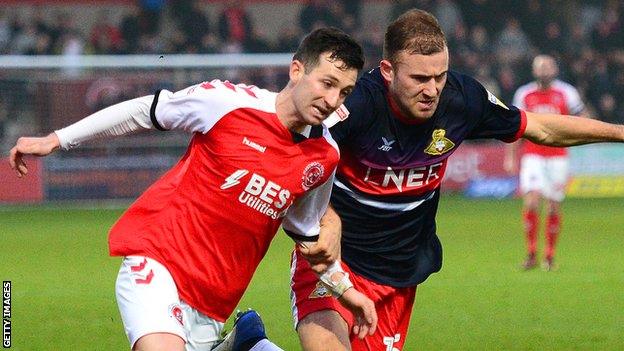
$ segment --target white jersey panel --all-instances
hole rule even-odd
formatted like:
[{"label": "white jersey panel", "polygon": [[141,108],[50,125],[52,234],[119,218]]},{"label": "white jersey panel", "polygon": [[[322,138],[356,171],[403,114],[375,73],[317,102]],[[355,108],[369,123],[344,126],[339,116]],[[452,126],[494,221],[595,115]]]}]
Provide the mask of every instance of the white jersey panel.
[{"label": "white jersey panel", "polygon": [[[289,208],[282,224],[283,229],[297,235],[312,237],[319,234],[320,226],[319,221],[326,211],[329,201],[331,195],[332,185],[335,179],[335,168],[326,182],[314,189],[309,191]],[[337,144],[333,139],[327,127],[323,125],[323,138],[340,154],[339,148]]]},{"label": "white jersey panel", "polygon": [[554,89],[562,91],[565,98],[569,113],[572,115],[577,115],[581,113],[585,108],[584,104],[577,89],[570,84],[567,83],[560,80],[555,80],[552,85]]},{"label": "white jersey panel", "polygon": [[288,210],[282,224],[284,230],[301,236],[312,237],[319,235],[320,227],[320,219],[325,213],[327,209],[330,197],[335,174],[335,171],[328,180],[314,189],[309,191],[302,197],[297,200],[293,204]]},{"label": "white jersey panel", "polygon": [[517,89],[514,95],[513,99],[512,104],[517,107],[517,108],[526,110],[527,107],[525,103],[525,97],[531,92],[535,91],[538,87],[536,83],[532,82],[527,84],[523,85]]},{"label": "white jersey panel", "polygon": [[275,113],[275,101],[277,93],[251,86],[241,85],[235,85],[227,81],[214,80],[192,86],[176,92],[162,90],[157,98],[155,110],[155,119],[163,129],[174,129],[192,132],[207,133],[222,117],[230,112],[239,108],[251,108],[270,113]]},{"label": "white jersey panel", "polygon": [[[562,92],[568,110],[570,115],[578,115],[586,108],[577,89],[570,84],[557,79],[552,82],[550,89]],[[540,89],[539,88],[536,82],[531,82],[518,88],[514,95],[512,104],[520,109],[527,109],[526,102],[526,96]]]}]

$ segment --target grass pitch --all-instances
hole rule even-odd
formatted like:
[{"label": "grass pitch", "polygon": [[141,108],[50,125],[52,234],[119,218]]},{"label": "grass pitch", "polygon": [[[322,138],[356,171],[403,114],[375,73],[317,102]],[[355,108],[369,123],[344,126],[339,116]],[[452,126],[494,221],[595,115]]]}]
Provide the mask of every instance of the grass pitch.
[{"label": "grass pitch", "polygon": [[[558,248],[558,270],[554,272],[535,271],[523,272],[518,267],[524,255],[524,239],[522,234],[518,200],[470,200],[452,196],[442,196],[438,218],[438,231],[444,247],[444,268],[419,287],[409,333],[404,350],[624,350],[624,220],[622,199],[568,199],[564,204],[563,231]],[[122,211],[106,209],[90,210],[53,206],[5,207],[0,210],[0,278],[12,281],[12,350],[126,350],[128,346],[115,302],[114,283],[121,258],[109,258],[107,251],[107,231]],[[280,232],[240,304],[241,308],[254,307],[260,312],[267,325],[269,337],[286,350],[299,350],[297,338],[293,330],[289,298],[289,254],[293,243]]]}]

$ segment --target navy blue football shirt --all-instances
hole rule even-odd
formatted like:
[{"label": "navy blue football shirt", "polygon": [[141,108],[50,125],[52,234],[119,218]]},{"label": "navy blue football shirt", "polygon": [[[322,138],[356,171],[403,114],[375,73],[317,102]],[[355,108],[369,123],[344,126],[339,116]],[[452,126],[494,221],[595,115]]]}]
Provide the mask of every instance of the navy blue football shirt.
[{"label": "navy blue football shirt", "polygon": [[342,219],[342,258],[353,271],[376,282],[397,287],[414,286],[424,281],[431,274],[440,270],[442,263],[442,248],[436,233],[435,218],[438,204],[440,183],[444,175],[448,158],[465,139],[493,138],[509,142],[515,141],[525,132],[526,118],[522,111],[512,106],[507,107],[473,78],[449,70],[446,84],[442,91],[438,107],[433,116],[424,122],[415,123],[406,118],[389,102],[387,87],[378,67],[362,76],[344,104],[350,113],[350,117],[332,127],[330,131],[340,148],[341,156],[333,189],[331,203]]}]

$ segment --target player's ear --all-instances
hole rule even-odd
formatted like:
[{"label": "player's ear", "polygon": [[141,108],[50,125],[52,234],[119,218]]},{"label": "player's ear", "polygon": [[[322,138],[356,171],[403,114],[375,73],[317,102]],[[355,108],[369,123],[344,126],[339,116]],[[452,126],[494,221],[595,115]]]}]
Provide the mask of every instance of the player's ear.
[{"label": "player's ear", "polygon": [[297,83],[300,78],[305,74],[305,67],[304,65],[301,61],[297,60],[292,60],[290,65],[289,76],[290,80],[294,82],[295,83]]},{"label": "player's ear", "polygon": [[390,61],[386,60],[381,60],[380,63],[380,71],[384,79],[388,82],[392,82],[392,81],[394,77],[394,69]]}]

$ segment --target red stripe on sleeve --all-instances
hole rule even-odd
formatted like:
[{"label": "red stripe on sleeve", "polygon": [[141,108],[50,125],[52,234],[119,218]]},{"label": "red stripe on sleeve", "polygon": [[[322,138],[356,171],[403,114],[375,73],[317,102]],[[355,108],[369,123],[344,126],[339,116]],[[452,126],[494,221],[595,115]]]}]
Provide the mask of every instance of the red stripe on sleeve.
[{"label": "red stripe on sleeve", "polygon": [[521,119],[520,126],[518,130],[515,135],[511,138],[503,140],[504,142],[511,143],[516,141],[521,138],[524,134],[526,130],[527,124],[527,118],[526,113],[524,110],[520,110],[521,115]]}]

